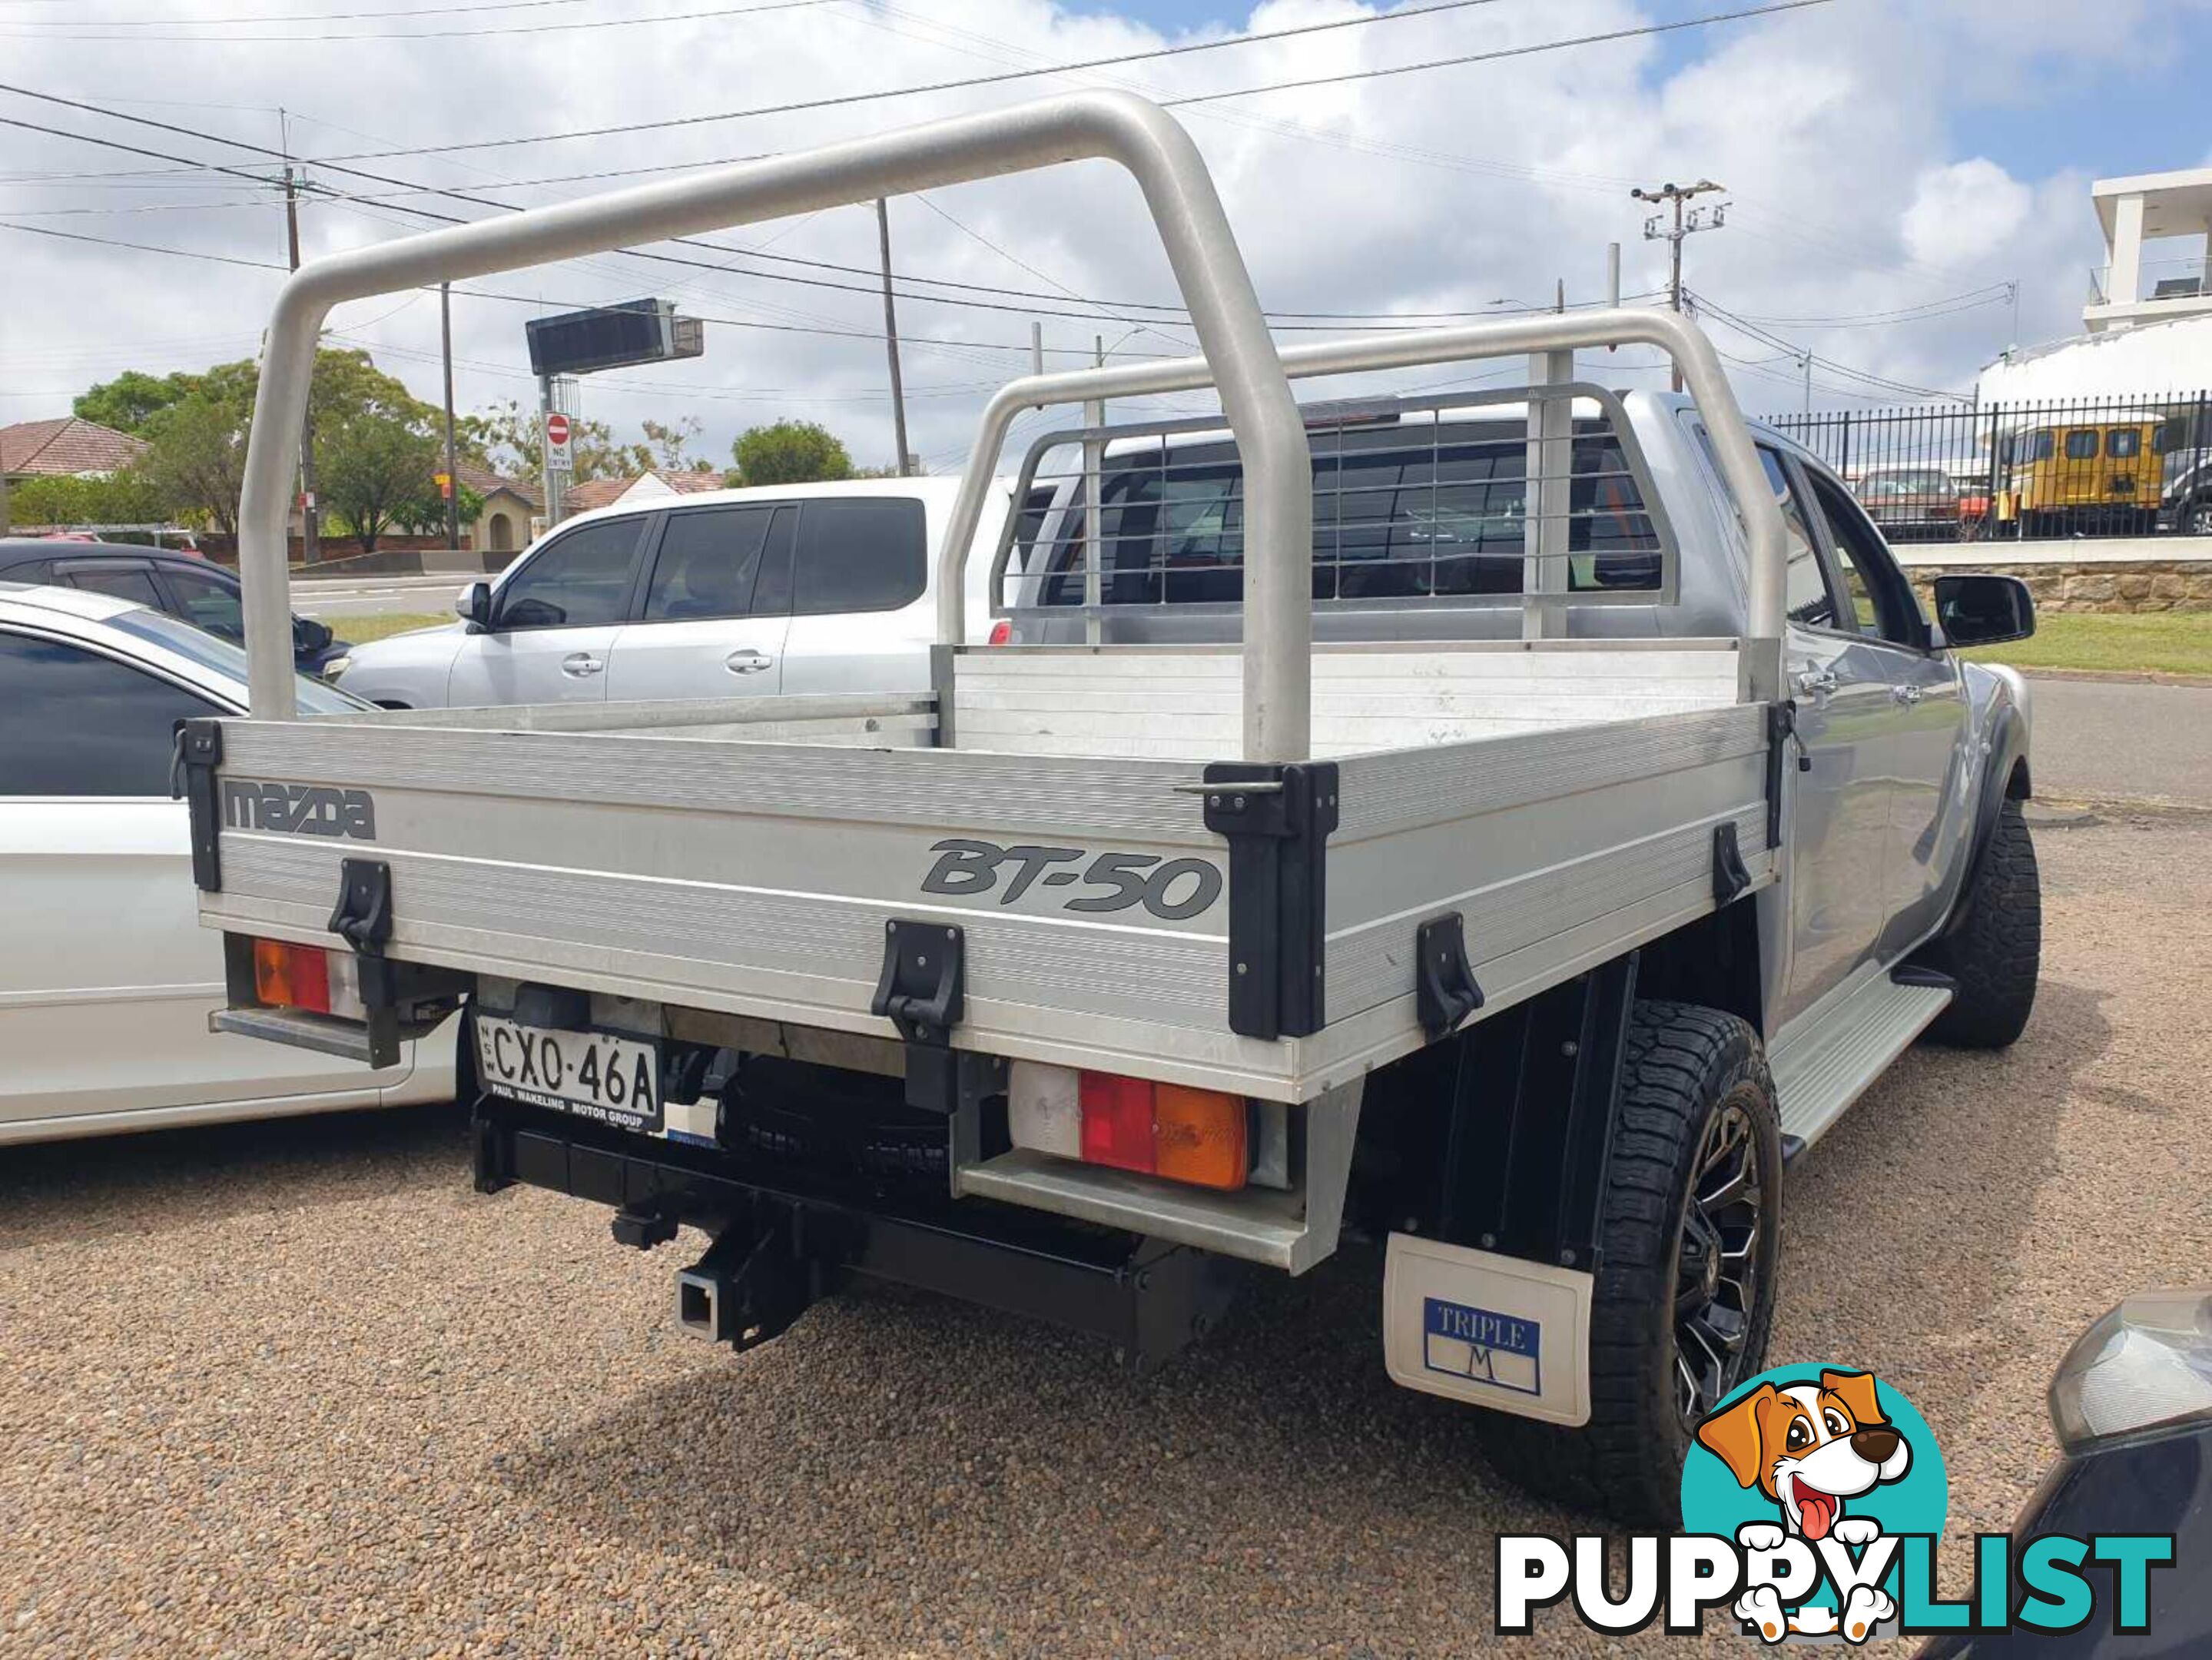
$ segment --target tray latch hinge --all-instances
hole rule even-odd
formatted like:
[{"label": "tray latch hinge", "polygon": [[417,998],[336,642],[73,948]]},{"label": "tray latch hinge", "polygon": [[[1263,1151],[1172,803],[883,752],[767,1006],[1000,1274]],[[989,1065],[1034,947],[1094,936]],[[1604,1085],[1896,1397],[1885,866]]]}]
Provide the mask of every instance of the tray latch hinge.
[{"label": "tray latch hinge", "polygon": [[1229,1026],[1237,1035],[1267,1039],[1311,1035],[1323,1027],[1326,842],[1339,823],[1339,769],[1335,763],[1222,763],[1205,769],[1204,823],[1229,842]]},{"label": "tray latch hinge", "polygon": [[906,1042],[944,1048],[964,1012],[964,929],[940,923],[896,919],[887,921],[882,967],[871,1007],[872,1014],[891,1019]]},{"label": "tray latch hinge", "polygon": [[380,1069],[398,1064],[400,1033],[397,967],[383,952],[392,930],[392,898],[390,866],[386,861],[349,858],[341,861],[340,894],[328,923],[329,930],[343,938],[354,950],[368,1043],[370,1066]]},{"label": "tray latch hinge", "polygon": [[1712,839],[1711,887],[1716,907],[1726,907],[1749,888],[1752,879],[1741,852],[1736,824],[1732,819],[1715,826]]},{"label": "tray latch hinge", "polygon": [[1432,1043],[1455,1029],[1467,1017],[1484,1006],[1485,996],[1472,970],[1465,946],[1462,915],[1455,911],[1427,921],[1417,927],[1417,1014],[1425,1034]]},{"label": "tray latch hinge", "polygon": [[1767,847],[1775,848],[1782,844],[1783,782],[1787,753],[1793,745],[1796,751],[1796,769],[1801,772],[1809,771],[1813,763],[1796,727],[1796,704],[1787,699],[1767,704],[1767,730],[1768,747],[1765,784],[1767,814]]},{"label": "tray latch hinge", "polygon": [[171,794],[182,795],[188,804],[192,875],[198,890],[210,892],[221,891],[219,843],[222,814],[216,769],[222,762],[223,750],[221,725],[213,718],[192,718],[181,722],[176,730]]}]

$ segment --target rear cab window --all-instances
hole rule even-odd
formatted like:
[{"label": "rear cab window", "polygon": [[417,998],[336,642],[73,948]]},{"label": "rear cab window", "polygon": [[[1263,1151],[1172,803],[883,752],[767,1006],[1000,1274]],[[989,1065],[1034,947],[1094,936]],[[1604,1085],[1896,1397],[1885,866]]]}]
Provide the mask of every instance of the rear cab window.
[{"label": "rear cab window", "polygon": [[[1376,427],[1324,429],[1313,434],[1313,598],[1316,603],[1413,600],[1522,593],[1527,529],[1527,422],[1517,419],[1412,421]],[[1100,602],[1106,606],[1237,605],[1243,598],[1243,467],[1231,442],[1161,443],[1109,456],[1100,494]],[[1573,423],[1568,508],[1569,593],[1659,588],[1662,541],[1622,447],[1604,421],[1583,419]],[[1043,553],[1034,603],[1054,607],[1084,604],[1086,505],[1079,485],[1066,492]]]}]

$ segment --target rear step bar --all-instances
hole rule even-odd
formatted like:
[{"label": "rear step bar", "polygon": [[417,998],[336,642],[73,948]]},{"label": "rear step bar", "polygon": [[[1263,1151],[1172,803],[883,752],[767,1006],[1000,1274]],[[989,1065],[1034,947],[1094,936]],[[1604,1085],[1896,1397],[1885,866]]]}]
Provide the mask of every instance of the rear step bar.
[{"label": "rear step bar", "polygon": [[743,1350],[779,1336],[813,1303],[864,1278],[938,1292],[1106,1339],[1118,1362],[1139,1371],[1154,1367],[1214,1327],[1247,1272],[1240,1263],[1187,1247],[994,1207],[961,1206],[959,1214],[872,1211],[833,1195],[781,1189],[704,1171],[684,1147],[659,1142],[641,1154],[635,1140],[547,1110],[483,1098],[475,1116],[476,1187],[483,1193],[521,1183],[617,1207],[612,1231],[618,1242],[648,1250],[673,1237],[679,1225],[699,1227],[714,1237],[708,1252],[676,1278],[677,1316],[685,1332]]}]

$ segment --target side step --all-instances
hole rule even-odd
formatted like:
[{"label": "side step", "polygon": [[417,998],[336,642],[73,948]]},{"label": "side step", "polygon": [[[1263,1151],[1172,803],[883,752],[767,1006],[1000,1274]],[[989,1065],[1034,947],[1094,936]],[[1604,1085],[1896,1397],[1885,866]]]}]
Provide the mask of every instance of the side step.
[{"label": "side step", "polygon": [[1770,1055],[1787,1161],[1814,1144],[1950,1002],[1954,990],[1947,980],[1908,968],[1897,974],[1871,976],[1808,1031],[1788,1034]]}]

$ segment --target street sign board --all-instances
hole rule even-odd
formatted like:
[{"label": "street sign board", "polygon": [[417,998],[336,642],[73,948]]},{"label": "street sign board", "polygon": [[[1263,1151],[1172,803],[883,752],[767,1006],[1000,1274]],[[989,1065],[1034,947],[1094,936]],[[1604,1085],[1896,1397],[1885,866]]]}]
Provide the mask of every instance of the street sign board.
[{"label": "street sign board", "polygon": [[555,471],[572,471],[571,423],[568,416],[557,410],[547,412],[544,418],[544,434],[548,466]]},{"label": "street sign board", "polygon": [[540,377],[586,373],[703,355],[703,326],[699,319],[678,317],[672,301],[647,299],[529,320],[526,325],[532,371]]}]

